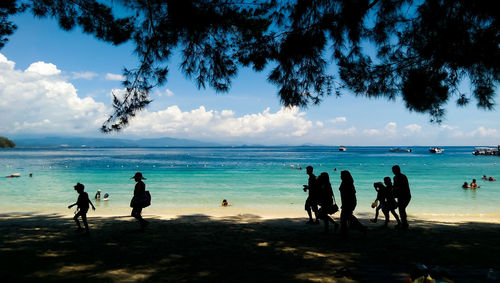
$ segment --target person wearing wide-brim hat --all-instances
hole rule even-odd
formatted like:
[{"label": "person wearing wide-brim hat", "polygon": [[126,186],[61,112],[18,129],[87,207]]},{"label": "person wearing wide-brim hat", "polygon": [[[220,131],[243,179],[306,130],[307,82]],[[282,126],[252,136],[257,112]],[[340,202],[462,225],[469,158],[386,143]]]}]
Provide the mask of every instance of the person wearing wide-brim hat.
[{"label": "person wearing wide-brim hat", "polygon": [[143,176],[141,172],[136,172],[134,176],[130,179],[135,179],[136,183],[134,191],[134,195],[131,201],[130,205],[133,209],[132,210],[131,215],[138,220],[142,230],[144,228],[150,223],[143,219],[141,215],[144,204],[143,206],[145,195],[145,187],[146,189],[145,183],[141,180],[147,180]]},{"label": "person wearing wide-brim hat", "polygon": [[137,182],[138,178],[140,180],[146,180],[148,179],[144,178],[141,172],[136,172],[134,176],[132,177],[131,178],[131,179],[135,179]]}]

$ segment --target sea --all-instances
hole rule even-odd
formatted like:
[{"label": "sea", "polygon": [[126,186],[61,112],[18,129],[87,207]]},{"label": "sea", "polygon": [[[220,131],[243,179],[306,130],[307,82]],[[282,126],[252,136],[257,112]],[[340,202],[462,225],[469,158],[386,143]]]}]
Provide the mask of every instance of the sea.
[{"label": "sea", "polygon": [[[144,210],[144,214],[171,216],[182,215],[201,215],[222,216],[246,214],[268,217],[306,217],[303,204],[308,195],[302,190],[307,181],[306,166],[313,166],[316,176],[325,171],[329,174],[336,200],[341,207],[339,190],[341,170],[349,170],[354,178],[358,201],[356,213],[374,214],[371,204],[377,196],[372,183],[382,181],[385,176],[393,177],[391,167],[397,164],[408,178],[412,196],[411,202],[407,210],[409,215],[434,218],[494,218],[500,216],[500,181],[484,181],[481,176],[500,178],[500,156],[472,156],[474,146],[442,147],[445,151],[440,154],[431,154],[428,147],[412,147],[412,153],[394,153],[389,151],[390,147],[347,147],[346,152],[339,152],[338,147],[302,146],[298,147],[248,147],[108,148],[26,148],[0,149],[0,213],[52,213],[72,215],[75,211],[66,207],[76,201],[77,194],[73,187],[77,182],[82,183],[97,209],[88,215],[128,215],[130,211],[129,203],[133,193],[135,182],[131,177],[137,172],[142,172],[145,178],[146,188],[152,194],[152,205]],[[480,187],[476,189],[463,189],[461,184],[476,179]],[[108,201],[93,199],[98,189],[110,196]],[[222,208],[221,203],[225,198],[231,206]],[[20,177],[12,178],[5,177],[19,172]]]}]

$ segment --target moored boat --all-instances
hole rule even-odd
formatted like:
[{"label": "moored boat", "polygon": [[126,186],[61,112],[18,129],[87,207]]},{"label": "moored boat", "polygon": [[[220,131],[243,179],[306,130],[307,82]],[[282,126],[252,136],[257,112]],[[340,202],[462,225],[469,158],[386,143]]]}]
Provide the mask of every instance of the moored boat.
[{"label": "moored boat", "polygon": [[497,148],[491,147],[476,147],[473,153],[473,155],[495,155],[500,156],[500,144]]},{"label": "moored boat", "polygon": [[444,149],[437,147],[433,147],[428,150],[432,153],[434,153],[438,154],[443,152],[444,150]]},{"label": "moored boat", "polygon": [[390,148],[389,151],[395,153],[411,153],[412,151],[412,149],[408,148],[402,148],[396,147],[398,148]]},{"label": "moored boat", "polygon": [[340,146],[338,150],[343,152],[344,151],[348,150],[345,148],[347,147],[341,146]]}]

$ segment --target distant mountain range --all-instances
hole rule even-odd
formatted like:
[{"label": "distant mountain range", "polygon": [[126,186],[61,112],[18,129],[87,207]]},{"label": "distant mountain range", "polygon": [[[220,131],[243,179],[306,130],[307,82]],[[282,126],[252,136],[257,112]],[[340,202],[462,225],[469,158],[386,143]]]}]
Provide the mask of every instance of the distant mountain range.
[{"label": "distant mountain range", "polygon": [[65,137],[56,136],[52,137],[38,137],[12,138],[17,147],[202,147],[221,146],[221,144],[184,139],[166,138],[139,139],[135,140],[131,139],[101,138]]}]

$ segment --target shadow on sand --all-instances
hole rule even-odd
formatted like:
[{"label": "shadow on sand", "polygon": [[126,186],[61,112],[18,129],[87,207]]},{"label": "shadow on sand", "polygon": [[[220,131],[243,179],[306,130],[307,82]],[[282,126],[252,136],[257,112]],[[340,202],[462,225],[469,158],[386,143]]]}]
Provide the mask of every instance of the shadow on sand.
[{"label": "shadow on sand", "polygon": [[91,233],[90,238],[74,232],[74,220],[57,215],[38,215],[10,214],[0,216],[0,276],[3,282],[38,281],[117,281],[121,282],[144,281],[219,281],[244,282],[273,281],[277,282],[304,281],[333,282],[366,281],[391,282],[404,280],[417,263],[445,270],[451,278],[460,281],[487,281],[490,268],[500,266],[499,224],[475,223],[465,223],[454,225],[425,221],[413,221],[409,231],[385,230],[367,222],[368,216],[361,215],[362,222],[370,227],[365,239],[360,233],[352,232],[346,240],[336,233],[322,234],[323,225],[304,225],[304,219],[280,219],[266,220],[247,215],[223,218],[213,218],[202,215],[181,216],[171,220],[151,219],[151,224],[144,232],[138,231],[138,225],[131,217],[89,218]]}]

